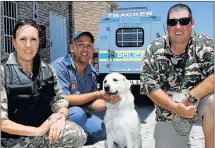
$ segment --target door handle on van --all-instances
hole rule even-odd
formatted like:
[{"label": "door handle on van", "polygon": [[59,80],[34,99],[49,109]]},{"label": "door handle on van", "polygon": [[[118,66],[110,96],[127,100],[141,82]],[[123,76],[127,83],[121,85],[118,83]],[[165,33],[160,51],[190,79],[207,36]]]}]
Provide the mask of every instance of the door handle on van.
[{"label": "door handle on van", "polygon": [[108,58],[112,60],[113,62],[113,59],[115,51],[108,49]]},{"label": "door handle on van", "polygon": [[111,51],[110,53],[111,57],[114,57],[115,51]]}]

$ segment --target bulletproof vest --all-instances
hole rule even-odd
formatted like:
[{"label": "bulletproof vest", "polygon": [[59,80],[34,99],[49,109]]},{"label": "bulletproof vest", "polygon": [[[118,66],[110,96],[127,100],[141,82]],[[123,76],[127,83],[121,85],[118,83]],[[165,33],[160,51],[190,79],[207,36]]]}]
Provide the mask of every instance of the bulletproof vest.
[{"label": "bulletproof vest", "polygon": [[[17,123],[29,126],[39,127],[52,113],[50,105],[51,100],[56,96],[54,89],[55,82],[53,73],[48,65],[41,67],[40,65],[41,63],[40,58],[35,61],[34,59],[33,77],[29,78],[17,65],[4,65],[5,77],[5,88],[7,92],[8,102],[8,115],[9,119]],[[2,132],[2,137],[9,138],[18,138],[20,137]]]}]

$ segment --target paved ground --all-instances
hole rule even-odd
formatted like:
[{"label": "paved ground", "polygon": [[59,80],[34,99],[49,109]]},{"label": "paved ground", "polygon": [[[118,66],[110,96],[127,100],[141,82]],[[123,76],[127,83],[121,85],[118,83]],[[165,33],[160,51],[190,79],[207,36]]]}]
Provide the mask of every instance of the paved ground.
[{"label": "paved ground", "polygon": [[[154,148],[155,143],[154,141],[153,134],[155,123],[155,111],[153,107],[136,107],[136,109],[140,117],[141,121],[141,132],[143,143],[142,141],[143,148]],[[199,122],[193,126],[190,137],[191,144],[191,148],[204,148],[204,138],[201,125],[201,122]],[[104,141],[102,141],[90,146],[84,146],[84,148],[104,148]]]}]

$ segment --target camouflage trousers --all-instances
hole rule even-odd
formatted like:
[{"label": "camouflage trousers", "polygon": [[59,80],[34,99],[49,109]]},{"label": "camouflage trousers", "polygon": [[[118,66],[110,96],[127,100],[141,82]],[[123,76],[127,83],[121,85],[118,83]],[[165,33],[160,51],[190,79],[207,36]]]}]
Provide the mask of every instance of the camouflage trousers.
[{"label": "camouflage trousers", "polygon": [[21,137],[18,139],[11,139],[13,138],[8,139],[2,138],[1,141],[1,147],[6,148],[79,148],[83,147],[87,140],[87,135],[81,127],[74,123],[70,121],[66,121],[66,123],[65,127],[63,131],[63,137],[56,142],[57,143],[49,144],[49,143],[48,137],[49,133],[48,131],[44,136],[40,137]]}]

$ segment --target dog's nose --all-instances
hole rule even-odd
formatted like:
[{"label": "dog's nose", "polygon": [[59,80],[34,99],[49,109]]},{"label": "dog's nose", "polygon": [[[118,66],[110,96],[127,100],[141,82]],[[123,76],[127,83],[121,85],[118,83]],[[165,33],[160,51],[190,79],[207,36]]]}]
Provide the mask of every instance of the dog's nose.
[{"label": "dog's nose", "polygon": [[110,89],[110,85],[106,84],[105,86],[104,84],[104,88],[107,93]]}]

